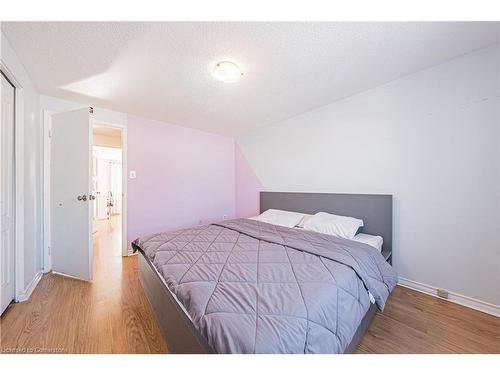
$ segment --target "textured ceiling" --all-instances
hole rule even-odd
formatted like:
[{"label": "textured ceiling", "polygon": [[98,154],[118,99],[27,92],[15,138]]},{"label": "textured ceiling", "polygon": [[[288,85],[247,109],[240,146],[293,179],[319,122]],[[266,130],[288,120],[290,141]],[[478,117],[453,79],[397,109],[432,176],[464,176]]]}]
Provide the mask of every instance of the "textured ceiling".
[{"label": "textured ceiling", "polygon": [[[2,29],[18,54],[39,91],[44,94],[82,102],[176,124],[228,135],[240,135],[256,127],[272,124],[303,112],[423,69],[479,48],[498,42],[498,24],[462,22],[432,23],[163,23],[61,22],[3,22]],[[239,64],[245,75],[238,83],[226,84],[216,81],[210,74],[211,67],[220,60],[230,60]]]}]

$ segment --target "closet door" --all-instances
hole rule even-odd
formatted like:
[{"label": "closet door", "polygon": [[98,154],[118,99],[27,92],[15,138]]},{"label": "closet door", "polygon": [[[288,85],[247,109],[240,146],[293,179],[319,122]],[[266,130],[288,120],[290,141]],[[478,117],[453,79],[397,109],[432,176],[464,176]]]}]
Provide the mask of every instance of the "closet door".
[{"label": "closet door", "polygon": [[1,113],[0,146],[0,215],[0,265],[1,297],[0,314],[3,312],[14,298],[14,239],[15,235],[14,197],[14,133],[15,89],[5,77],[0,72],[1,80]]}]

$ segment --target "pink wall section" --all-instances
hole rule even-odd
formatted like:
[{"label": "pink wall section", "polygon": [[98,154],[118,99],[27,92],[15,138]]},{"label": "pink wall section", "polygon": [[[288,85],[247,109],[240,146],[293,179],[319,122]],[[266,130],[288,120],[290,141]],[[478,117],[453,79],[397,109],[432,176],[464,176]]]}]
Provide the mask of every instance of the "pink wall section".
[{"label": "pink wall section", "polygon": [[236,168],[235,173],[235,193],[236,217],[240,218],[256,216],[259,212],[259,192],[263,190],[263,186],[248,162],[241,150],[239,146],[235,142],[235,164]]},{"label": "pink wall section", "polygon": [[201,219],[204,224],[223,220],[223,214],[232,219],[235,215],[235,143],[233,139],[192,129],[145,119],[129,116],[128,123],[128,170],[136,170],[136,179],[128,179],[128,242],[140,236],[166,230],[173,230],[198,224]]}]

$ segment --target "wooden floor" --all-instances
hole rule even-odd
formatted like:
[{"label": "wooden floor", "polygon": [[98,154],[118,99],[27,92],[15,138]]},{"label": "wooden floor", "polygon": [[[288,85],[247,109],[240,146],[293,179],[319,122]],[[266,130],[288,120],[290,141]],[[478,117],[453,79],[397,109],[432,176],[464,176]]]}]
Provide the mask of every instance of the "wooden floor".
[{"label": "wooden floor", "polygon": [[[101,225],[94,241],[94,282],[84,282],[54,274],[48,274],[43,277],[29,301],[13,305],[5,312],[0,321],[0,349],[4,352],[106,353],[166,353],[167,349],[138,280],[137,256],[121,258],[119,243],[120,230],[118,219],[110,224]],[[500,319],[398,286],[390,297],[383,314],[377,313],[371,326],[358,349],[358,353],[500,353]]]},{"label": "wooden floor", "polygon": [[396,287],[389,298],[383,313],[377,313],[370,327],[364,337],[358,349],[358,353],[495,353],[500,353],[500,318],[474,310],[402,287]]}]

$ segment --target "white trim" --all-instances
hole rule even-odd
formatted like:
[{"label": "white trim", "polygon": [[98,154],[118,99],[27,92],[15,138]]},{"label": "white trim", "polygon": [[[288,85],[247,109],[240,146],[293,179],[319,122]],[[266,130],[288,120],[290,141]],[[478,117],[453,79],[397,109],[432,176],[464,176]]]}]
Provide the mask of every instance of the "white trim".
[{"label": "white trim", "polygon": [[15,162],[16,206],[16,226],[15,230],[16,234],[15,247],[15,251],[16,267],[15,271],[16,275],[15,287],[16,293],[16,301],[19,301],[19,294],[24,293],[24,211],[25,213],[24,204],[24,143],[24,94],[22,88],[16,89],[15,142]]},{"label": "white trim", "polygon": [[44,109],[42,114],[43,126],[43,152],[42,156],[43,200],[42,206],[43,218],[43,247],[42,251],[43,267],[43,272],[46,273],[51,271],[52,267],[51,257],[50,253],[51,239],[50,210],[51,201],[50,200],[50,154],[51,140],[49,135],[51,130],[51,116],[57,112]]},{"label": "white trim", "polygon": [[15,76],[4,61],[4,60],[0,58],[0,69],[9,80],[15,87],[16,88],[22,88],[22,87],[21,83],[17,80]]},{"label": "white trim", "polygon": [[133,248],[132,247],[128,247],[127,254],[129,256],[133,256],[138,255],[138,251],[134,252]]},{"label": "white trim", "polygon": [[[92,107],[88,107],[88,151],[87,149],[88,154],[87,158],[88,168],[87,172],[88,174],[87,187],[87,191],[89,196],[93,193],[92,186],[93,188],[92,179],[93,163],[92,159],[93,151],[93,137],[94,115],[94,111]],[[89,200],[89,204],[87,204],[87,219],[88,217],[87,225],[87,234],[89,249],[88,257],[89,281],[93,281],[94,259],[93,255],[94,253],[93,238],[92,234],[93,230],[93,205]]]},{"label": "white trim", "polygon": [[127,208],[128,207],[127,203],[128,189],[127,191],[128,173],[128,156],[127,158],[128,150],[128,141],[127,128],[126,126],[122,128],[122,187],[122,256],[128,256],[127,235],[127,219],[128,215]]},{"label": "white trim", "polygon": [[41,279],[43,275],[43,274],[40,270],[34,277],[25,289],[19,296],[17,302],[22,302],[28,300]]},{"label": "white trim", "polygon": [[15,150],[14,159],[15,187],[14,191],[15,197],[15,236],[14,255],[15,259],[14,280],[14,300],[19,301],[21,296],[25,294],[24,285],[24,92],[21,84],[4,61],[0,58],[0,69],[15,87]]},{"label": "white trim", "polygon": [[498,317],[500,317],[500,306],[456,293],[448,291],[448,299],[441,298],[437,294],[437,287],[403,278],[399,278],[398,285],[430,295],[440,299],[464,306]]}]

